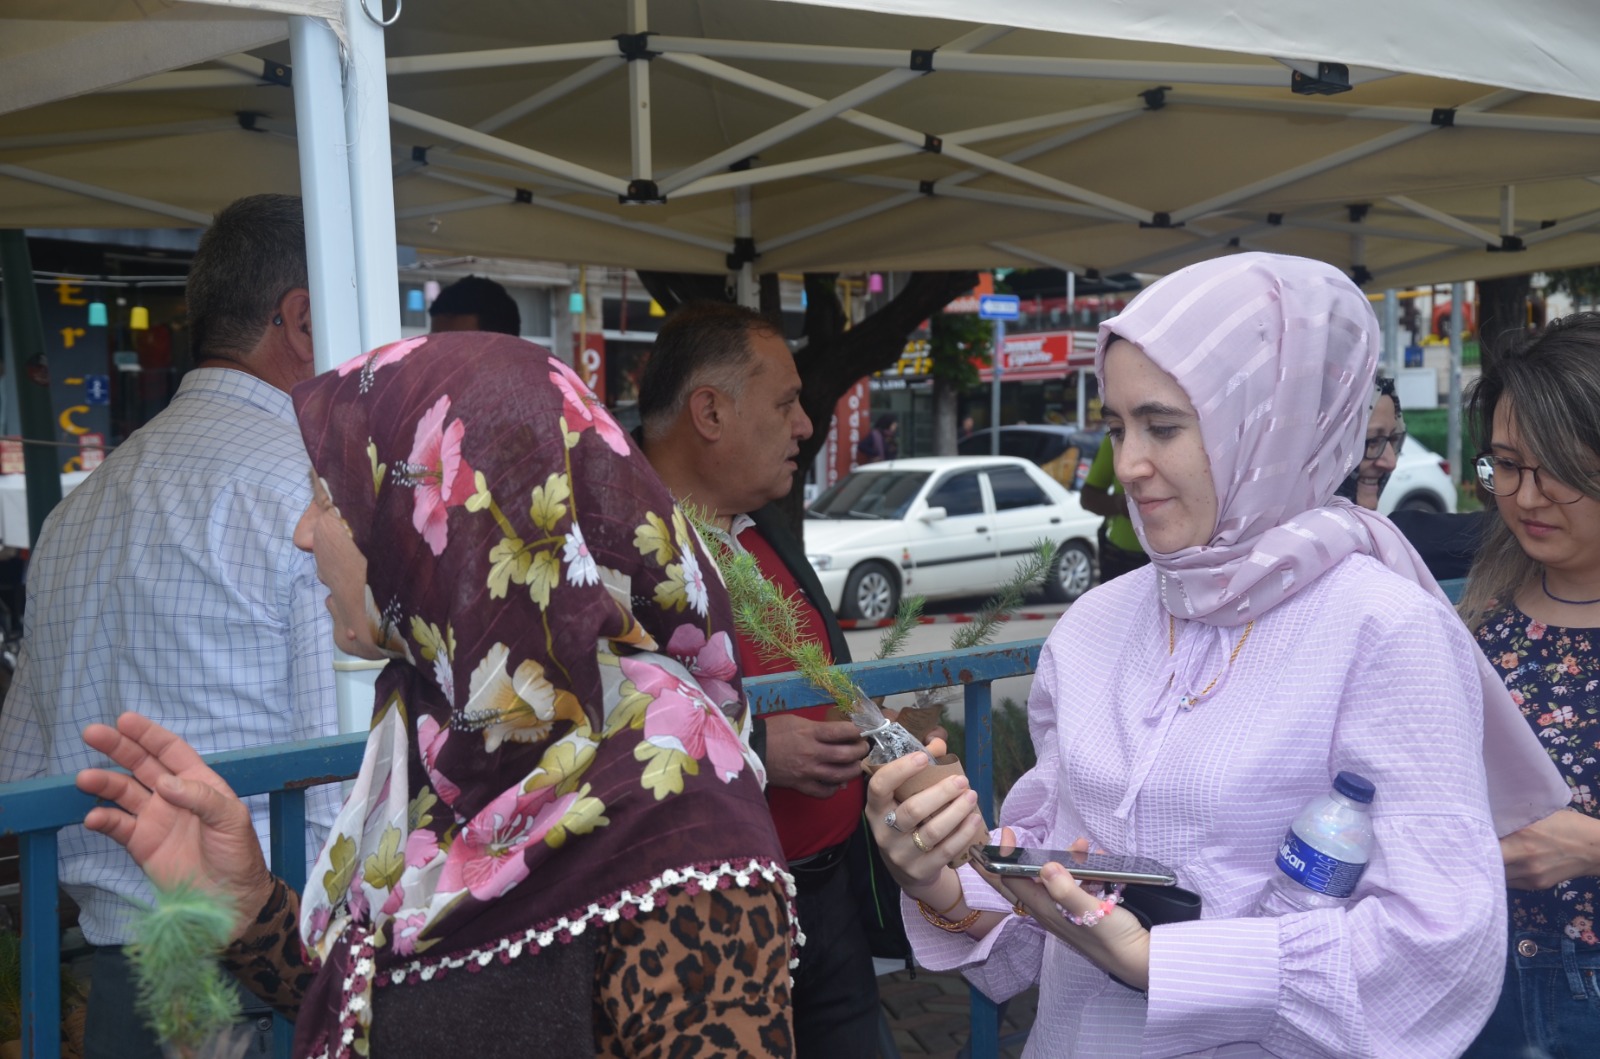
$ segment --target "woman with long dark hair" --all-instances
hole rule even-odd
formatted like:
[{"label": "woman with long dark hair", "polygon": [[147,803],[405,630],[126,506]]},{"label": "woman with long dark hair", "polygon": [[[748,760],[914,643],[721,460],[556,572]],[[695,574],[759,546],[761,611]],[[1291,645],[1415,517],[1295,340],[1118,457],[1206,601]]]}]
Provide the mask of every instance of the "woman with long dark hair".
[{"label": "woman with long dark hair", "polygon": [[1600,1028],[1600,764],[1600,314],[1584,313],[1561,319],[1494,358],[1469,393],[1468,416],[1484,450],[1475,463],[1480,483],[1493,497],[1499,518],[1491,518],[1461,603],[1461,614],[1572,792],[1571,811],[1557,813],[1502,839],[1512,930],[1500,1003],[1470,1057],[1592,1055]]}]

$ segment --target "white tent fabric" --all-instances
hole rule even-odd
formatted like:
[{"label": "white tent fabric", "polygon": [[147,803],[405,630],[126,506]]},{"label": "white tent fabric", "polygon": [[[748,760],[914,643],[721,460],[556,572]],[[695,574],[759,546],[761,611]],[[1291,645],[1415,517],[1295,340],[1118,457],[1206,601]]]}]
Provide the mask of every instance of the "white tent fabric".
[{"label": "white tent fabric", "polygon": [[[1445,3],[1378,0],[1296,3],[1279,0],[1214,0],[1203,2],[1157,0],[1006,0],[980,9],[984,21],[1016,27],[1110,39],[1184,45],[1283,59],[1327,61],[1542,93],[1600,100],[1600,6],[1589,0],[1449,0]],[[978,9],[971,0],[791,0],[805,4],[919,17],[971,20]]]},{"label": "white tent fabric", "polygon": [[337,28],[342,22],[337,0],[9,0],[0,21],[0,85],[0,114],[123,84],[152,75],[243,52],[285,39],[287,31],[286,15],[306,15],[324,19]]},{"label": "white tent fabric", "polygon": [[[1464,1],[1429,35],[1434,2],[1390,0],[1379,19],[1375,0],[1234,2],[1224,13],[1173,0],[1094,5],[1073,0],[992,5],[1008,23],[1054,15],[1073,21],[1073,33],[924,17],[954,3],[868,0],[879,12],[770,0],[483,0],[411,6],[386,34],[400,240],[433,251],[720,272],[753,251],[758,271],[1054,265],[1084,270],[1161,272],[1238,247],[1319,256],[1381,286],[1479,277],[1600,262],[1600,9],[1579,0]],[[291,91],[260,76],[262,60],[285,61],[283,45],[266,45],[175,74],[0,114],[0,226],[95,227],[195,224],[237,195],[298,186]],[[1304,58],[1351,63],[1351,90],[1327,97],[1293,93],[1286,59],[1315,74]],[[115,8],[240,17],[231,7],[130,1]],[[0,45],[0,98],[10,99],[16,63],[29,58]],[[625,54],[626,34],[643,31],[640,50]],[[1206,48],[1163,42],[1190,34]],[[1389,77],[1366,62],[1415,72]],[[631,184],[647,204],[622,204]],[[130,61],[112,79],[138,76]]]}]

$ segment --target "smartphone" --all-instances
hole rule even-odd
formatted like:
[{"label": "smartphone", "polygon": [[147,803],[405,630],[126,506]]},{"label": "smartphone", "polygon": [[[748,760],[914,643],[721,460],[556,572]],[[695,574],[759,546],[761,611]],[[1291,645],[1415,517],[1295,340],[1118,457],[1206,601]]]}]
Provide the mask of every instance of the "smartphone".
[{"label": "smartphone", "polygon": [[974,856],[983,867],[997,875],[1015,877],[1037,877],[1043,865],[1051,862],[1060,863],[1081,881],[1171,886],[1176,885],[1176,876],[1171,869],[1149,858],[1106,853],[1039,849],[1019,847],[1005,854],[999,846],[989,845],[975,848]]}]

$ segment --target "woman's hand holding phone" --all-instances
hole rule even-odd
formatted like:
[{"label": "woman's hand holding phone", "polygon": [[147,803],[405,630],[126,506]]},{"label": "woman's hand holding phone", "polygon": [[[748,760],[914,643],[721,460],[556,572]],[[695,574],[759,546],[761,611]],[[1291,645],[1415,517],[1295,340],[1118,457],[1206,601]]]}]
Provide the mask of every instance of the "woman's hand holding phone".
[{"label": "woman's hand holding phone", "polygon": [[[1142,991],[1148,988],[1150,934],[1129,911],[1117,905],[1090,927],[1072,923],[1063,912],[1080,919],[1102,910],[1104,898],[1083,888],[1062,864],[1046,863],[1036,878],[994,875],[979,864],[978,869],[996,890],[1012,902],[1015,910],[1036,920],[1041,926],[1130,987]],[[1007,854],[1017,845],[1011,828],[1002,828],[1000,847]],[[1088,852],[1090,843],[1080,838],[1069,847],[1068,852]]]}]

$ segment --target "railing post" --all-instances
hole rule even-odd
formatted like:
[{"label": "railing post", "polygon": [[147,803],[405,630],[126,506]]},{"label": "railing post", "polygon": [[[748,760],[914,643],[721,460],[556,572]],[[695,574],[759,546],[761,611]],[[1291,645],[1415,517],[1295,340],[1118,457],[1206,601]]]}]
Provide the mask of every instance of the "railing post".
[{"label": "railing post", "polygon": [[[980,811],[991,829],[995,823],[992,721],[992,683],[968,683],[965,688],[965,770],[972,788],[977,794]],[[995,1059],[999,1051],[999,1014],[997,1005],[975,987],[969,987],[970,1006],[968,1054],[974,1059]]]},{"label": "railing post", "polygon": [[21,939],[23,988],[23,1055],[29,1059],[59,1059],[61,1026],[60,963],[57,874],[57,833],[53,830],[22,833],[19,837],[20,873],[23,926]]},{"label": "railing post", "polygon": [[[306,848],[305,789],[299,788],[274,791],[269,796],[270,846],[269,854],[272,871],[297,893],[304,890],[307,871]],[[277,1059],[290,1059],[295,1025],[279,1013],[273,1015],[274,1031],[274,1054]]]}]

